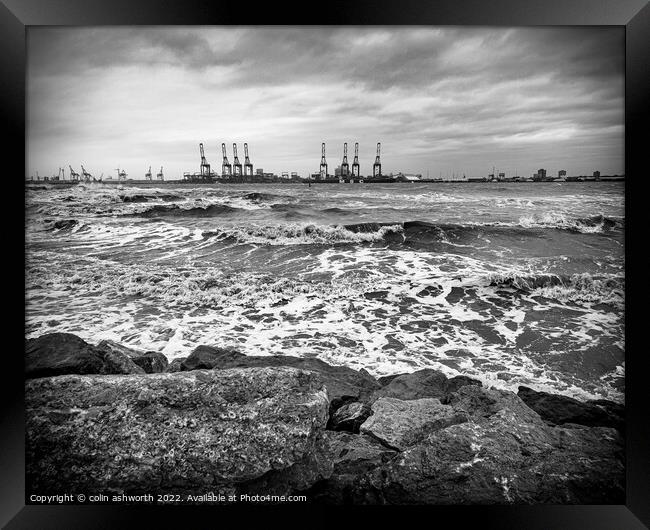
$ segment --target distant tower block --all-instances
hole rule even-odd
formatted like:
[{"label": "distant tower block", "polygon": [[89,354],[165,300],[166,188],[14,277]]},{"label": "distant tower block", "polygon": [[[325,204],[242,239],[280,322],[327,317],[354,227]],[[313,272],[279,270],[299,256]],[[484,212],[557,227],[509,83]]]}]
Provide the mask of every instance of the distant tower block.
[{"label": "distant tower block", "polygon": [[321,179],[323,179],[327,178],[328,170],[328,166],[326,161],[325,152],[325,144],[323,141],[322,146],[322,153],[320,165],[320,171],[319,169]]},{"label": "distant tower block", "polygon": [[244,175],[247,176],[253,176],[253,166],[251,162],[250,161],[248,151],[248,147],[247,143],[244,143],[245,162],[244,163]]},{"label": "distant tower block", "polygon": [[230,177],[232,174],[232,166],[229,162],[227,158],[226,149],[225,143],[222,143],[222,152],[223,156],[222,169],[222,176],[225,177]]},{"label": "distant tower block", "polygon": [[359,145],[358,142],[355,142],[354,161],[353,159],[352,170],[352,176],[358,178],[360,175],[360,169],[358,157],[358,149]]},{"label": "distant tower block", "polygon": [[161,166],[160,171],[161,172],[157,173],[157,180],[164,180],[163,170],[163,166]]},{"label": "distant tower block", "polygon": [[242,175],[242,165],[239,160],[238,158],[237,151],[237,147],[236,143],[233,143],[233,157],[234,157],[232,166],[233,170],[233,175],[237,177],[243,176]]},{"label": "distant tower block", "polygon": [[207,161],[204,152],[204,147],[202,143],[199,144],[201,161],[200,164],[200,173],[203,178],[211,176],[211,166]]},{"label": "distant tower block", "polygon": [[378,141],[377,146],[377,151],[375,161],[373,165],[373,177],[377,177],[381,176],[381,172],[380,151],[380,144]]},{"label": "distant tower block", "polygon": [[348,177],[349,175],[349,166],[347,158],[347,142],[345,142],[344,145],[344,150],[343,159],[341,165],[341,176],[344,177]]},{"label": "distant tower block", "polygon": [[147,172],[145,174],[145,179],[150,181],[152,180],[152,176],[151,167],[150,165],[149,168]]}]

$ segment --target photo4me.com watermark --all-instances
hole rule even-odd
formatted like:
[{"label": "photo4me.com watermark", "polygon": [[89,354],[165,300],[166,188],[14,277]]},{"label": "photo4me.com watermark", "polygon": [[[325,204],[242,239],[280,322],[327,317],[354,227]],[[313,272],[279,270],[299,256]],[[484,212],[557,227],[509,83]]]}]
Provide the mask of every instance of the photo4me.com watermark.
[{"label": "photo4me.com watermark", "polygon": [[307,496],[303,495],[242,494],[228,494],[209,492],[202,494],[145,494],[131,495],[122,493],[116,494],[99,494],[69,493],[49,495],[32,494],[28,496],[28,504],[114,504],[126,503],[131,504],[190,504],[213,503],[280,503],[307,502]]}]

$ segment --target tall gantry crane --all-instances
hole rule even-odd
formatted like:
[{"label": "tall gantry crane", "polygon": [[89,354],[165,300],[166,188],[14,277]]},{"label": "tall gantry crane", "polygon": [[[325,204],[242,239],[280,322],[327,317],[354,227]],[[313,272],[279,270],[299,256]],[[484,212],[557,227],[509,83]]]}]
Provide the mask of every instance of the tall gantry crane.
[{"label": "tall gantry crane", "polygon": [[226,147],[225,143],[222,143],[222,152],[223,156],[222,169],[222,176],[225,177],[230,177],[232,173],[232,166],[229,162],[227,158]]},{"label": "tall gantry crane", "polygon": [[70,176],[71,180],[75,180],[78,181],[80,176],[79,173],[75,172],[71,166],[70,164],[69,166],[70,172]]},{"label": "tall gantry crane", "polygon": [[381,176],[381,172],[380,151],[380,144],[378,141],[377,146],[377,152],[374,164],[373,165],[373,177],[377,177]]},{"label": "tall gantry crane", "polygon": [[253,166],[251,162],[250,161],[248,151],[248,147],[247,143],[244,143],[244,152],[245,156],[244,167],[244,175],[247,176],[253,176]]},{"label": "tall gantry crane", "polygon": [[325,144],[323,141],[322,146],[322,153],[320,165],[320,170],[319,168],[321,178],[323,179],[327,177],[328,173],[328,166],[326,161],[325,152]]},{"label": "tall gantry crane", "polygon": [[115,169],[117,170],[118,180],[126,180],[127,173],[123,170],[120,171],[119,167]]},{"label": "tall gantry crane", "polygon": [[163,170],[163,166],[161,166],[160,170],[161,171],[157,173],[157,180],[164,180]]},{"label": "tall gantry crane", "polygon": [[341,177],[345,177],[349,176],[349,166],[347,158],[347,142],[345,142],[344,145],[344,150],[343,159],[341,165]]},{"label": "tall gantry crane", "polygon": [[149,168],[147,172],[145,174],[145,179],[150,181],[152,180],[152,176],[151,167],[150,165]]},{"label": "tall gantry crane", "polygon": [[200,173],[203,178],[211,176],[211,166],[207,161],[204,154],[204,148],[202,143],[199,144],[200,150],[200,155],[201,159],[200,168]]},{"label": "tall gantry crane", "polygon": [[238,158],[237,151],[237,147],[236,143],[233,143],[233,157],[234,155],[233,164],[233,175],[237,177],[241,176],[242,174],[242,165],[239,160]]},{"label": "tall gantry crane", "polygon": [[81,165],[81,168],[83,180],[87,182],[92,180],[93,178],[91,174],[86,171],[83,165]]},{"label": "tall gantry crane", "polygon": [[358,157],[358,149],[359,145],[358,142],[355,142],[354,161],[353,159],[352,170],[352,176],[358,178],[360,175],[360,167]]}]

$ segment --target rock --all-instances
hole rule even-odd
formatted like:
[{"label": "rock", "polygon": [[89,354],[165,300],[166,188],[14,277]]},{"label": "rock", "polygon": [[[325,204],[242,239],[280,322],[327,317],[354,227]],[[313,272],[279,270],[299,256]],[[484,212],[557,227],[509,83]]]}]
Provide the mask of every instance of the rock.
[{"label": "rock", "polygon": [[321,360],[314,358],[303,358],[282,355],[260,356],[248,356],[232,350],[201,346],[194,350],[183,366],[185,366],[184,370],[191,369],[190,360],[196,352],[201,350],[193,357],[211,369],[220,369],[248,367],[281,366],[288,366],[318,372],[326,385],[331,402],[333,411],[346,402],[352,400],[366,400],[374,390],[380,388],[379,383],[366,372],[362,372],[343,366],[333,366]]},{"label": "rock", "polygon": [[595,400],[584,402],[565,396],[543,392],[538,392],[521,385],[518,390],[518,395],[530,408],[534,410],[545,420],[553,424],[559,425],[567,423],[571,423],[589,426],[597,426],[612,427],[622,432],[624,431],[624,407],[613,402],[605,400]]},{"label": "rock", "polygon": [[373,401],[381,397],[390,397],[405,400],[411,400],[425,398],[442,398],[447,394],[456,390],[462,386],[467,385],[473,385],[482,386],[481,382],[465,376],[459,376],[449,379],[440,371],[432,369],[423,369],[412,373],[399,375],[393,378],[384,386],[373,394],[372,399]]},{"label": "rock", "polygon": [[98,344],[97,348],[103,351],[103,355],[104,365],[101,372],[103,374],[144,374],[145,370],[134,362],[129,353],[134,351],[112,341],[104,340]]},{"label": "rock", "polygon": [[[328,402],[323,383],[316,374],[287,367],[271,367],[140,375],[68,375],[26,381],[26,473],[29,492],[86,491],[148,493],[200,493],[247,488],[247,483],[262,480],[265,474],[282,472],[295,473],[295,464],[305,465],[314,454],[327,420]],[[303,470],[301,487],[308,487],[308,477],[324,475]]]},{"label": "rock", "polygon": [[329,420],[327,428],[334,431],[345,431],[353,433],[359,433],[359,427],[368,417],[371,413],[371,409],[369,405],[356,401],[346,403],[334,411]]},{"label": "rock", "polygon": [[326,431],[324,435],[324,441],[326,445],[329,458],[333,465],[332,473],[327,479],[317,482],[306,494],[311,502],[327,504],[373,504],[377,502],[377,497],[374,491],[369,487],[365,478],[367,473],[395,457],[398,453],[386,447],[372,437],[341,432]]},{"label": "rock", "polygon": [[439,400],[434,398],[427,398],[405,401],[393,398],[379,398],[372,406],[372,415],[360,426],[360,432],[372,436],[388,447],[398,450],[403,450],[407,447],[416,443],[429,433],[467,420],[467,415],[454,409],[450,406],[441,404]]},{"label": "rock", "polygon": [[172,373],[182,371],[182,363],[188,358],[186,357],[180,357],[182,358],[177,358],[171,361],[165,371],[168,373]]},{"label": "rock", "polygon": [[33,378],[46,377],[67,374],[101,374],[104,367],[104,355],[103,351],[70,333],[50,333],[27,341],[25,357],[25,378]]},{"label": "rock", "polygon": [[232,349],[218,348],[201,345],[194,349],[188,357],[181,363],[181,370],[186,371],[198,369],[210,369],[218,367],[224,363],[244,357],[245,355]]},{"label": "rock", "polygon": [[381,386],[385,386],[389,384],[391,381],[397,377],[404,375],[408,375],[408,373],[402,373],[400,374],[393,374],[385,376],[378,377],[377,380]]},{"label": "rock", "polygon": [[538,414],[527,406],[517,395],[510,391],[495,389],[488,389],[472,385],[467,385],[448,395],[441,401],[445,404],[451,405],[457,412],[465,414],[476,422],[484,421],[500,411],[507,410],[517,415],[520,420],[532,423],[538,423],[542,421]]},{"label": "rock", "polygon": [[503,391],[489,391],[472,386],[461,388],[458,392],[466,395],[450,400],[453,406],[463,410],[473,403],[480,405],[469,421],[434,431],[390,461],[367,474],[366,488],[373,492],[378,502],[389,504],[502,504],[518,503],[531,504],[618,504],[624,502],[624,474],[622,438],[614,429],[573,426],[566,428],[548,426],[534,411],[526,412],[526,407],[516,395]]},{"label": "rock", "polygon": [[142,368],[148,374],[165,372],[168,365],[168,361],[165,355],[159,352],[152,351],[148,351],[141,356],[133,358],[133,362]]}]

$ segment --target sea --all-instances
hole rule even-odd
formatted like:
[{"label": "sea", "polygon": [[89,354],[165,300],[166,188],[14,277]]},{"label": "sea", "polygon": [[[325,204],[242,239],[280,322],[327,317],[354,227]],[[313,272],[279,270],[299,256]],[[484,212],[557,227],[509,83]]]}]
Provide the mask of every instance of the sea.
[{"label": "sea", "polygon": [[94,344],[107,338],[137,349],[161,351],[170,360],[186,356],[198,345],[233,347],[249,355],[288,355],[317,358],[382,376],[433,367],[451,376],[462,374],[481,380],[486,386],[517,391],[519,385],[578,398],[624,401],[625,349],[624,331],[625,233],[624,182],[317,184],[200,184],[126,181],[81,183],[68,187],[39,182],[27,182],[25,200],[26,287],[26,338],[53,332],[71,332]]}]

